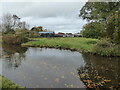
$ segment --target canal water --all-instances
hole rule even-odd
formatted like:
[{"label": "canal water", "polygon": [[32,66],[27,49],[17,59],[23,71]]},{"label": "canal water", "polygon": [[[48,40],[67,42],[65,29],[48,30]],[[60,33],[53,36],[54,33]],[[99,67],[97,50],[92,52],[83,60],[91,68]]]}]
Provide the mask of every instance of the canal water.
[{"label": "canal water", "polygon": [[65,50],[54,49],[48,48],[39,48],[29,47],[29,48],[18,46],[3,45],[2,50],[2,75],[6,77],[13,82],[22,86],[29,88],[77,88],[96,87],[113,87],[117,88],[120,83],[119,81],[120,77],[120,75],[119,70],[120,72],[119,66],[120,58],[118,57],[105,57],[88,54],[84,53],[80,53],[75,51]]}]

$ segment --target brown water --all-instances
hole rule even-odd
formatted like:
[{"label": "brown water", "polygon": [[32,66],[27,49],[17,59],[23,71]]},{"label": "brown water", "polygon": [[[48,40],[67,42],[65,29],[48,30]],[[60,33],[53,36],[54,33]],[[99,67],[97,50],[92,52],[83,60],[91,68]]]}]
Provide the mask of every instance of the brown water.
[{"label": "brown water", "polygon": [[114,58],[108,57],[95,56],[95,55],[80,53],[75,51],[73,52],[68,50],[64,50],[45,48],[28,48],[17,46],[3,45],[2,67],[2,74],[10,80],[15,83],[28,88],[76,88],[95,87],[114,87],[118,88],[120,76],[119,70],[120,71],[119,65],[120,59],[119,57]]}]

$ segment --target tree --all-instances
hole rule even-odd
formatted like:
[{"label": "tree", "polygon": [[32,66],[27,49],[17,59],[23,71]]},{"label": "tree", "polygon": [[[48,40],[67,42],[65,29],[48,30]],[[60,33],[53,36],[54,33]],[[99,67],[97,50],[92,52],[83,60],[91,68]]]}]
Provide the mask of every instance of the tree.
[{"label": "tree", "polygon": [[8,13],[4,15],[3,14],[2,21],[2,29],[3,33],[7,33],[5,34],[11,33],[15,33],[16,30],[21,29],[25,30],[29,28],[29,27],[28,23],[27,25],[25,21],[21,22],[23,21],[20,21],[20,17],[19,17],[16,15],[12,15]]},{"label": "tree", "polygon": [[8,13],[6,14],[2,17],[2,30],[3,34],[5,31],[6,33],[13,32],[12,25],[13,27],[12,22],[12,15]]},{"label": "tree", "polygon": [[106,21],[107,16],[108,18],[108,13],[109,15],[111,11],[119,11],[119,9],[120,3],[118,2],[87,2],[82,8],[80,11],[80,12],[79,16],[83,18],[83,19],[87,19],[89,21],[93,20],[100,21]]},{"label": "tree", "polygon": [[89,23],[84,26],[83,25],[83,30],[81,32],[84,37],[91,38],[100,38],[104,36],[104,35],[103,31],[104,33],[103,28],[104,30],[103,25],[105,24],[98,22],[93,22]]},{"label": "tree", "polygon": [[42,26],[38,26],[37,29],[37,31],[43,31],[43,27]]},{"label": "tree", "polygon": [[[120,0],[116,0],[116,2],[108,2],[108,0],[105,1],[107,2],[88,2],[84,5],[80,11],[80,12],[79,16],[83,18],[84,19],[89,20],[87,21],[92,22],[94,21],[99,22],[105,24],[103,25],[104,27],[104,31],[105,35],[104,36],[111,39],[112,41],[113,39],[115,43],[119,43],[120,41],[119,36],[120,38],[120,31],[118,23],[120,23],[120,21],[117,20],[119,20],[119,16],[117,15],[120,15],[120,9],[119,11],[120,2],[117,2]],[[114,0],[110,0],[112,1]]]},{"label": "tree", "polygon": [[17,15],[13,15],[12,17],[13,21],[13,29],[15,30],[18,26],[19,22],[20,24],[20,19]]}]

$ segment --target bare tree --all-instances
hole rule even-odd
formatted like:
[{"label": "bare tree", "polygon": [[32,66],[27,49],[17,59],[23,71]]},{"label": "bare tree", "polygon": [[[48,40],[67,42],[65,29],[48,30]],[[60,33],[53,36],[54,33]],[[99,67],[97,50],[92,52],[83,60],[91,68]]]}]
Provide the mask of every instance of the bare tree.
[{"label": "bare tree", "polygon": [[8,13],[4,15],[3,14],[2,21],[2,32],[10,31],[12,28],[12,22],[11,24],[12,20],[12,15]]},{"label": "bare tree", "polygon": [[18,29],[23,29],[24,30],[29,28],[29,27],[28,23],[27,25],[25,21],[21,22],[20,19],[22,18],[20,18],[16,15],[12,15],[8,13],[4,15],[3,14],[2,21],[2,31],[7,33],[11,32],[15,32],[17,28]]},{"label": "bare tree", "polygon": [[14,29],[18,28],[18,24],[20,23],[20,19],[17,15],[13,15],[12,17],[13,21],[13,29],[16,30]]}]

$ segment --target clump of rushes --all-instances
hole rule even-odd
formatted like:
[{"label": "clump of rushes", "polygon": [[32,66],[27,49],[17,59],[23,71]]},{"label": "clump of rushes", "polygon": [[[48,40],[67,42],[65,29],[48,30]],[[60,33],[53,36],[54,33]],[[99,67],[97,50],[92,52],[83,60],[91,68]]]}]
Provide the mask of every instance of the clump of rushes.
[{"label": "clump of rushes", "polygon": [[12,88],[15,89],[19,89],[19,88],[23,89],[25,88],[15,84],[6,78],[0,75],[0,88],[5,89],[11,88],[12,90]]}]

